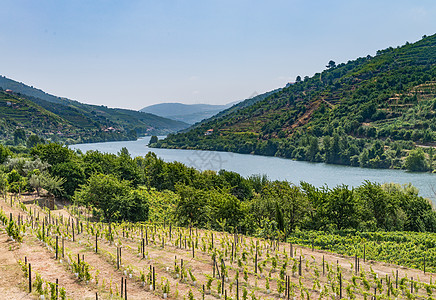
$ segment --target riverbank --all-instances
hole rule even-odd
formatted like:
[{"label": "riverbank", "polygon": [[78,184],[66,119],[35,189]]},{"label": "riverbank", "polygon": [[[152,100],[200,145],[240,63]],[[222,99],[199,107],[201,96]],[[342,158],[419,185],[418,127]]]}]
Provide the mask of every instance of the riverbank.
[{"label": "riverbank", "polygon": [[150,151],[154,153],[165,161],[177,161],[200,170],[211,170],[218,171],[222,169],[236,172],[245,177],[255,174],[265,174],[272,180],[285,180],[297,184],[303,181],[319,187],[326,185],[332,187],[343,184],[354,188],[366,180],[382,183],[392,182],[402,184],[410,183],[419,189],[420,195],[436,202],[436,198],[433,190],[436,190],[436,174],[407,172],[403,170],[381,169],[374,169],[298,161],[283,158],[213,151],[149,148],[148,144],[151,137],[144,137],[135,141],[82,144],[71,145],[71,149],[79,149],[84,152],[91,150],[97,150],[103,152],[116,154],[125,146],[133,157],[144,156]]}]

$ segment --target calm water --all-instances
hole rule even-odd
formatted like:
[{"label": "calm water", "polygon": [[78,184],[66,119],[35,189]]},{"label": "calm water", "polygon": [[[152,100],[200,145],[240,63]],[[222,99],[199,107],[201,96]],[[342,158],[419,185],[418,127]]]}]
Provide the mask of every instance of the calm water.
[{"label": "calm water", "polygon": [[350,186],[358,186],[365,180],[382,183],[391,182],[403,184],[411,183],[420,190],[420,194],[425,197],[430,198],[436,203],[436,198],[433,192],[433,187],[436,191],[436,174],[422,173],[413,173],[397,170],[390,170],[368,169],[361,168],[295,161],[281,158],[211,151],[168,149],[153,149],[147,147],[150,137],[146,137],[133,141],[113,142],[86,144],[80,144],[69,146],[73,149],[79,149],[84,152],[91,150],[116,154],[122,147],[126,147],[132,156],[143,156],[150,151],[155,152],[159,157],[168,162],[173,161],[178,161],[201,170],[211,169],[216,171],[223,169],[236,172],[244,176],[255,174],[266,174],[271,180],[286,180],[296,184],[303,180],[318,187],[326,184],[330,187],[342,184]]}]

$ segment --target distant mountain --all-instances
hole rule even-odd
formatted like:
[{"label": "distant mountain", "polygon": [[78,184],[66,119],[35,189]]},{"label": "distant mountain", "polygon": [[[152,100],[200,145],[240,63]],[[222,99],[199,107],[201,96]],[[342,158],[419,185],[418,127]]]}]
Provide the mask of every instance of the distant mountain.
[{"label": "distant mountain", "polygon": [[[0,117],[16,127],[23,127],[28,133],[36,133],[44,138],[66,140],[70,143],[134,139],[138,135],[165,135],[187,128],[189,124],[150,114],[127,109],[111,108],[103,106],[84,104],[77,101],[54,96],[19,82],[0,76],[0,101]],[[13,126],[7,125],[8,129],[3,132],[3,139],[9,138]],[[55,131],[52,122],[47,122],[49,118],[54,118],[58,124]],[[37,123],[40,128],[33,128]]]},{"label": "distant mountain", "polygon": [[234,113],[239,110],[250,106],[256,103],[281,90],[283,89],[279,88],[274,90],[257,95],[254,96],[250,98],[248,98],[242,101],[238,101],[230,103],[228,108],[224,110],[221,111],[208,119],[206,119],[197,124],[195,124],[195,128],[196,127],[209,122],[223,117],[230,114]]},{"label": "distant mountain", "polygon": [[193,124],[203,120],[209,118],[223,110],[229,108],[233,103],[225,105],[196,104],[169,103],[161,103],[142,108],[140,111],[143,112],[150,113],[167,118],[184,122],[189,124]]},{"label": "distant mountain", "polygon": [[405,168],[415,171],[434,170],[436,131],[436,34],[414,43],[407,43],[402,46],[377,51],[376,56],[366,56],[340,64],[330,61],[324,70],[311,77],[307,77],[270,94],[258,101],[236,109],[238,105],[243,106],[244,101],[237,105],[184,132],[171,135],[155,144],[154,147],[215,150],[283,157],[300,160],[376,168]]}]

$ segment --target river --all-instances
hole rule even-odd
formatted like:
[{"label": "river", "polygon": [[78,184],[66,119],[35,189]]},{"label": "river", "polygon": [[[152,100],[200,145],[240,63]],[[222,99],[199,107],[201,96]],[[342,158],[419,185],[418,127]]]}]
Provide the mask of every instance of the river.
[{"label": "river", "polygon": [[90,150],[116,154],[125,146],[133,157],[143,156],[150,151],[155,153],[166,162],[178,161],[201,170],[211,169],[216,171],[223,169],[236,172],[244,176],[255,174],[266,174],[271,180],[285,180],[297,184],[302,181],[307,182],[319,187],[325,185],[332,187],[342,184],[350,186],[357,186],[366,180],[382,183],[391,182],[403,184],[410,183],[419,189],[420,195],[429,198],[436,204],[436,199],[433,188],[436,192],[436,174],[424,173],[414,173],[401,170],[377,169],[371,169],[327,164],[323,163],[312,163],[274,157],[211,151],[169,149],[157,149],[147,147],[150,137],[146,137],[133,141],[112,142],[70,145],[71,149],[79,149],[83,152]]}]

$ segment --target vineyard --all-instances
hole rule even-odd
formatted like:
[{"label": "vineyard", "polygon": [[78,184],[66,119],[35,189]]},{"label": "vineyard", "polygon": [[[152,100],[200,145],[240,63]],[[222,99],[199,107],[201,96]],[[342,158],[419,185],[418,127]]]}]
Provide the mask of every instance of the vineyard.
[{"label": "vineyard", "polygon": [[[175,227],[171,224],[131,223],[109,223],[92,222],[86,209],[71,206],[67,209],[49,210],[34,204],[33,198],[18,198],[9,194],[1,200],[0,217],[2,246],[14,254],[20,274],[11,285],[20,287],[16,293],[23,299],[161,299],[372,299],[432,299],[436,289],[431,273],[436,269],[436,234],[399,232],[387,233],[378,232],[368,233],[348,232],[332,234],[310,231],[294,232],[285,243],[274,239],[261,239],[242,235],[192,228]],[[13,294],[10,299],[16,299]]]}]

